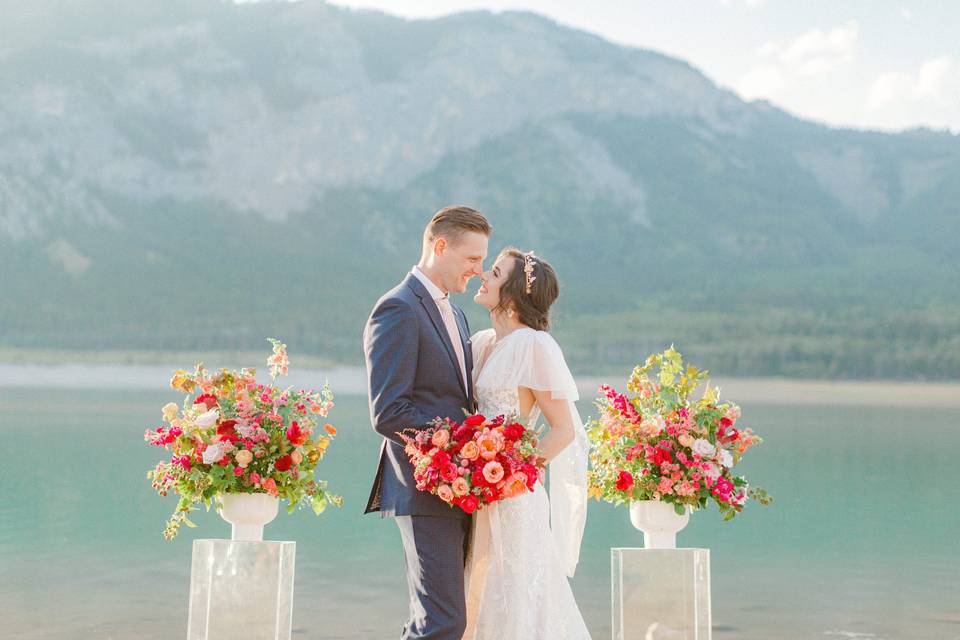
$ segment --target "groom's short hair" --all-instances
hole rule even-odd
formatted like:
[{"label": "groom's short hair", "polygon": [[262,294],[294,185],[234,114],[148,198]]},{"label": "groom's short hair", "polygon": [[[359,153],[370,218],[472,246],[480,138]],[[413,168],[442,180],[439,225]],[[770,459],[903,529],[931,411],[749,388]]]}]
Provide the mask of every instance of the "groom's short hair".
[{"label": "groom's short hair", "polygon": [[483,214],[469,207],[461,205],[452,205],[444,208],[436,212],[425,229],[423,238],[424,248],[432,245],[438,237],[445,237],[449,243],[456,244],[465,233],[471,231],[481,233],[489,237],[493,228]]}]

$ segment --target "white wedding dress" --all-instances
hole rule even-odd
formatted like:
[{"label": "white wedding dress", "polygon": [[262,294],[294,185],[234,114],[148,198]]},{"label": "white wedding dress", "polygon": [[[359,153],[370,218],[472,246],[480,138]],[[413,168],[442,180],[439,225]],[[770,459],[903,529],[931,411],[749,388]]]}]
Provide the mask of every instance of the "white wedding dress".
[{"label": "white wedding dress", "polygon": [[587,439],[574,403],[577,398],[576,387],[557,342],[546,332],[521,327],[498,341],[492,329],[476,333],[472,339],[475,386],[480,413],[490,418],[503,414],[515,414],[529,427],[535,426],[541,411],[535,404],[528,416],[520,416],[519,386],[552,392],[552,398],[568,400],[577,438],[549,464],[550,497],[539,482],[534,491],[485,507],[474,514],[473,535],[466,573],[468,621],[464,640],[589,640],[590,636],[576,603],[568,579],[576,568],[586,511]]}]

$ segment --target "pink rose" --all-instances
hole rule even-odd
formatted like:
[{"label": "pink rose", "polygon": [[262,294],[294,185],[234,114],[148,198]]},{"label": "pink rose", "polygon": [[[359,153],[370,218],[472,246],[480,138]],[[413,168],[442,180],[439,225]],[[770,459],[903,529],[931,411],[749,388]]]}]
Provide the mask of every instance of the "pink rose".
[{"label": "pink rose", "polygon": [[454,492],[450,485],[443,484],[438,487],[437,492],[438,497],[445,502],[450,503],[454,496]]},{"label": "pink rose", "polygon": [[466,479],[462,477],[458,477],[453,481],[452,485],[452,489],[455,496],[460,497],[465,495],[469,493],[470,489],[469,483]]},{"label": "pink rose", "polygon": [[433,435],[431,439],[431,443],[436,447],[442,449],[448,444],[449,440],[449,432],[444,429],[438,429]]},{"label": "pink rose", "polygon": [[495,461],[492,461],[483,466],[483,476],[486,481],[491,484],[495,484],[504,478],[504,470],[501,464]]}]

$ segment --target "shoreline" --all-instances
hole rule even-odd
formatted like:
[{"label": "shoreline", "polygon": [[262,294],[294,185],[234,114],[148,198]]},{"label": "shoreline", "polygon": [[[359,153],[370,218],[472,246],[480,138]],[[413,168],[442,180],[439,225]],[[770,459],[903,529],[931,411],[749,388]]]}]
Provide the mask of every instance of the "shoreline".
[{"label": "shoreline", "polygon": [[[933,382],[817,380],[758,377],[728,378],[711,379],[711,385],[721,389],[721,399],[729,398],[739,404],[770,405],[841,405],[856,406],[960,408],[960,382]],[[160,392],[167,390],[170,377],[176,366],[168,364],[64,363],[17,364],[0,361],[0,389],[131,390]],[[318,387],[328,380],[335,395],[363,395],[367,394],[365,369],[354,366],[305,366],[302,358],[298,367],[283,379],[283,384],[301,388]],[[594,398],[600,384],[607,383],[623,391],[627,379],[621,374],[606,376],[585,376],[577,378],[582,402]],[[266,366],[258,369],[258,380],[268,381]],[[210,362],[210,369],[231,365],[226,362]]]}]

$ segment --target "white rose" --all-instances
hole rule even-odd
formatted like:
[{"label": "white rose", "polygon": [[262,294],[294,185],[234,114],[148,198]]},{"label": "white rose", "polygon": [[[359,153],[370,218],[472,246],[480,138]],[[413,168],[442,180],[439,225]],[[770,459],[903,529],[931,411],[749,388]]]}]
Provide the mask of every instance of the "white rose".
[{"label": "white rose", "polygon": [[207,428],[216,424],[219,418],[219,413],[218,409],[214,408],[198,416],[195,420],[196,425],[201,428]]},{"label": "white rose", "polygon": [[729,451],[725,449],[721,449],[719,452],[719,461],[723,466],[728,468],[732,467],[733,463],[733,456]]},{"label": "white rose", "polygon": [[213,464],[219,462],[226,453],[224,443],[216,443],[206,448],[203,453],[203,462],[206,464]]},{"label": "white rose", "polygon": [[715,446],[705,439],[700,438],[695,440],[692,446],[692,451],[695,453],[705,457],[713,455],[716,450]]}]

